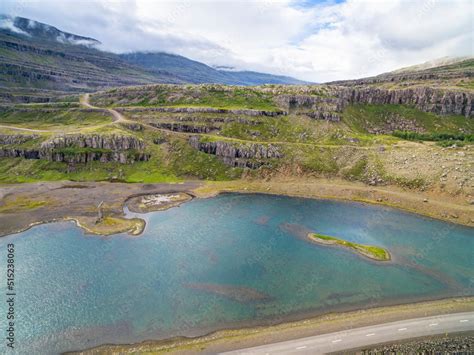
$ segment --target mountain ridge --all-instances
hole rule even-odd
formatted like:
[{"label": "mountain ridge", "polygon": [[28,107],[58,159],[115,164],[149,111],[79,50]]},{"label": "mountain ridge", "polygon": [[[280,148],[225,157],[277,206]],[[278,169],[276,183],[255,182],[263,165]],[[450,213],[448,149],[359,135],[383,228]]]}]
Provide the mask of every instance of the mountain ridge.
[{"label": "mountain ridge", "polygon": [[[0,98],[2,94],[2,88],[15,88],[22,93],[16,97],[25,96],[23,91],[36,88],[69,92],[73,91],[86,92],[118,86],[136,85],[160,83],[180,84],[189,83],[210,83],[234,85],[283,84],[303,84],[304,82],[293,78],[249,71],[237,72],[220,71],[207,65],[176,54],[145,52],[117,54],[101,50],[97,47],[101,42],[93,38],[81,36],[62,31],[53,26],[25,18],[0,15]],[[13,95],[10,91],[4,95]]]},{"label": "mountain ridge", "polygon": [[131,64],[140,66],[154,72],[169,72],[174,74],[183,81],[196,84],[205,83],[217,83],[231,85],[249,85],[272,84],[306,84],[310,83],[290,77],[244,70],[226,70],[214,68],[204,63],[190,59],[180,55],[171,53],[156,51],[138,51],[118,55]]},{"label": "mountain ridge", "polygon": [[102,44],[99,40],[89,37],[74,34],[60,30],[54,26],[26,18],[17,16],[15,17],[0,14],[0,29],[5,29],[27,36],[40,38],[46,40],[56,41],[62,43],[66,43],[75,45],[96,46]]}]

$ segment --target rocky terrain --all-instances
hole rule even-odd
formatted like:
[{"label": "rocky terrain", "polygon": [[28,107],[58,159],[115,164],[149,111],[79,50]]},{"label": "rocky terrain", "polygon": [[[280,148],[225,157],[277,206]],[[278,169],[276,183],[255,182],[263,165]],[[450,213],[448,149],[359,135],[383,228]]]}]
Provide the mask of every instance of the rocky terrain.
[{"label": "rocky terrain", "polygon": [[[183,85],[179,84],[149,84],[159,70],[144,71],[134,66],[143,60],[151,67],[152,54],[146,58],[117,56],[94,49],[95,41],[83,46],[75,44],[80,38],[54,31],[56,37],[50,38],[41,32],[28,37],[15,35],[6,30],[0,30],[0,64],[8,68],[2,78],[0,118],[0,182],[30,182],[47,180],[149,182],[175,182],[190,179],[268,181],[279,179],[341,179],[370,186],[392,186],[408,190],[455,196],[462,203],[468,205],[474,200],[474,117],[473,59],[465,59],[431,67],[422,66],[365,79],[317,85],[290,85],[230,86],[218,84]],[[182,64],[185,59],[168,56],[162,62],[173,67],[173,58]],[[455,219],[458,214],[445,211],[446,218]],[[82,90],[94,91],[87,95],[80,94]],[[67,38],[58,43],[57,36]]]},{"label": "rocky terrain", "polygon": [[415,86],[425,82],[429,82],[431,86],[453,86],[466,87],[471,83],[474,76],[474,72],[472,65],[474,60],[472,57],[462,58],[446,59],[400,69],[395,71],[381,74],[377,76],[367,78],[363,78],[355,80],[347,80],[331,82],[336,85],[351,86],[377,84],[377,85],[388,84],[391,86]]},{"label": "rocky terrain", "polygon": [[266,145],[262,144],[245,144],[220,141],[201,142],[198,136],[191,136],[188,143],[194,148],[204,153],[214,155],[220,158],[226,164],[235,167],[248,168],[255,169],[267,163],[271,159],[278,159],[283,156],[278,147],[271,144]]},{"label": "rocky terrain", "polygon": [[401,354],[414,354],[412,353],[421,354],[471,354],[474,350],[474,334],[458,334],[460,335],[439,336],[435,336],[422,339],[385,345],[363,350],[357,351],[358,354]]},{"label": "rocky terrain", "polygon": [[65,135],[55,136],[49,140],[38,142],[40,139],[38,135],[0,135],[0,157],[9,158],[37,159],[74,164],[80,163],[84,164],[93,161],[99,161],[103,163],[112,162],[118,162],[122,164],[132,163],[135,161],[145,161],[149,159],[149,155],[145,151],[145,145],[143,141],[139,140],[132,136],[109,135]]},{"label": "rocky terrain", "polygon": [[[458,93],[429,88],[391,89],[372,87],[347,87],[330,85],[300,86],[267,85],[254,87],[233,87],[222,85],[167,85],[162,84],[110,89],[91,94],[88,108],[80,107],[79,98],[68,103],[10,104],[0,108],[0,124],[7,130],[2,133],[0,153],[6,162],[0,176],[5,181],[15,181],[17,176],[38,181],[46,170],[55,173],[51,175],[62,179],[121,179],[125,181],[176,181],[189,178],[228,180],[242,177],[267,179],[284,176],[336,177],[373,185],[396,185],[411,189],[445,190],[472,200],[473,182],[472,165],[473,161],[472,140],[474,124],[470,89]],[[21,159],[65,164],[59,165],[23,163]],[[414,134],[412,142],[406,140]]]}]

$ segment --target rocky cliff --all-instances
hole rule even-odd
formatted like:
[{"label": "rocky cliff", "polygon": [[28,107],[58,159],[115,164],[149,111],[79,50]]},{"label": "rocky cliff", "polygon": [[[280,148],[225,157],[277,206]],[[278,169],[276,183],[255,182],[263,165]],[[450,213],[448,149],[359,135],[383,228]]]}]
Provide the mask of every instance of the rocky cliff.
[{"label": "rocky cliff", "polygon": [[138,150],[143,150],[145,147],[145,143],[141,140],[133,136],[121,135],[100,135],[96,134],[90,135],[73,134],[69,135],[56,136],[52,139],[41,144],[41,148],[46,149],[65,148],[69,147],[90,148],[99,149],[122,150],[129,150],[133,149]]},{"label": "rocky cliff", "polygon": [[290,112],[298,114],[305,114],[311,118],[332,121],[340,121],[340,117],[339,113],[342,112],[343,107],[343,103],[338,97],[325,97],[310,95],[280,95],[275,98],[275,100],[279,106]]},{"label": "rocky cliff", "polygon": [[406,89],[387,89],[365,86],[341,87],[331,87],[330,96],[326,97],[311,95],[278,95],[275,100],[279,106],[290,112],[298,114],[304,114],[315,119],[320,119],[332,121],[340,121],[340,114],[347,105],[352,104],[397,104],[411,106],[425,112],[431,112],[440,115],[462,115],[468,118],[474,116],[474,94],[467,92],[439,90],[427,87],[418,87]]},{"label": "rocky cliff", "polygon": [[16,145],[25,143],[29,141],[34,140],[39,138],[39,135],[33,135],[35,134],[30,135],[14,134],[0,134],[0,145]]},{"label": "rocky cliff", "polygon": [[406,89],[393,90],[370,87],[362,87],[358,88],[341,88],[338,94],[339,99],[341,100],[340,107],[350,104],[356,103],[371,104],[399,104],[413,106],[422,111],[443,115],[454,114],[469,117],[474,116],[474,95],[466,92],[445,91],[426,87],[421,87]]},{"label": "rocky cliff", "polygon": [[155,112],[178,113],[206,113],[229,114],[241,115],[254,116],[266,116],[275,117],[281,115],[285,115],[288,113],[282,110],[274,111],[263,110],[245,109],[225,109],[221,108],[201,107],[153,107],[135,108],[137,107],[129,108],[123,107],[121,108],[117,108],[116,110],[122,113],[135,112]]},{"label": "rocky cliff", "polygon": [[255,169],[268,163],[269,159],[278,159],[284,156],[283,155],[278,146],[270,144],[265,145],[263,144],[250,143],[244,144],[236,144],[223,141],[201,142],[199,136],[191,136],[188,143],[194,148],[207,154],[217,155],[225,164],[236,167],[245,167]]},{"label": "rocky cliff", "polygon": [[86,163],[91,161],[112,162],[118,162],[123,164],[132,163],[136,161],[145,161],[149,159],[150,155],[144,152],[145,146],[144,142],[132,136],[112,135],[108,136],[94,135],[82,135],[70,135],[58,136],[43,142],[39,145],[27,146],[24,144],[39,137],[35,135],[0,135],[0,157],[20,158],[29,159],[40,159],[58,162],[75,163]]},{"label": "rocky cliff", "polygon": [[219,127],[212,125],[195,125],[186,123],[164,122],[152,122],[148,124],[157,128],[169,130],[176,132],[193,133],[210,133],[208,132],[219,130]]}]

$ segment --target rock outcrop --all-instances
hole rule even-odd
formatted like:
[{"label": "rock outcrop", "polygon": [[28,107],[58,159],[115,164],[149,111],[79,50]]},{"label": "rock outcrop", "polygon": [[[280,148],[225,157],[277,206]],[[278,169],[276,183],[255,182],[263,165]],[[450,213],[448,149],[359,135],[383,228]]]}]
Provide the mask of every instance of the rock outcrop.
[{"label": "rock outcrop", "polygon": [[270,144],[267,145],[254,143],[244,144],[236,144],[223,141],[201,142],[199,136],[192,136],[189,140],[189,144],[196,149],[207,154],[217,155],[225,164],[230,165],[230,166],[255,169],[267,163],[269,159],[280,159],[283,155],[278,146]]},{"label": "rock outcrop", "polygon": [[424,128],[419,126],[416,121],[405,118],[397,114],[391,113],[385,118],[383,123],[376,124],[372,124],[368,122],[366,128],[369,133],[376,134],[391,134],[397,131],[405,131],[421,133],[427,132]]},{"label": "rock outcrop", "polygon": [[360,87],[356,88],[341,88],[338,95],[341,101],[341,107],[350,104],[358,103],[367,104],[399,104],[413,106],[422,111],[426,112],[430,112],[441,115],[455,114],[470,117],[474,115],[474,95],[463,92],[447,91],[439,90],[427,87],[421,87],[406,89],[393,90],[370,87]]},{"label": "rock outcrop", "polygon": [[343,107],[343,103],[339,98],[333,97],[326,97],[311,95],[278,95],[275,100],[279,106],[287,110],[287,111],[306,115],[314,119],[318,119],[332,121],[340,121],[340,117],[339,113],[342,112]]},{"label": "rock outcrop", "polygon": [[157,128],[169,130],[177,132],[192,133],[210,133],[208,132],[219,130],[220,128],[216,126],[209,125],[196,125],[184,123],[166,122],[151,122],[150,125]]},{"label": "rock outcrop", "polygon": [[274,117],[287,114],[287,112],[282,110],[276,111],[259,110],[249,109],[225,109],[206,107],[155,107],[135,108],[137,107],[129,108],[123,107],[121,108],[117,108],[116,110],[122,113],[133,112],[155,112],[178,113],[207,113],[230,114],[240,115],[255,116],[267,116]]},{"label": "rock outcrop", "polygon": [[11,158],[37,159],[40,159],[40,151],[36,149],[14,148],[16,147],[1,147],[0,150],[0,157]]},{"label": "rock outcrop", "polygon": [[57,136],[50,140],[42,143],[41,148],[46,149],[65,148],[69,147],[90,148],[99,149],[122,150],[143,150],[145,147],[145,143],[141,140],[133,136],[123,135],[102,135],[94,134],[92,135],[73,134],[67,135]]},{"label": "rock outcrop", "polygon": [[0,134],[0,145],[15,145],[22,144],[29,141],[39,138],[39,135],[35,135],[11,134]]},{"label": "rock outcrop", "polygon": [[276,100],[279,106],[291,112],[303,114],[313,118],[334,121],[340,121],[340,114],[347,105],[352,104],[397,104],[411,106],[425,112],[431,112],[440,115],[462,115],[466,117],[472,117],[474,114],[474,95],[466,92],[448,91],[424,87],[420,87],[405,89],[387,89],[364,86],[354,86],[352,87],[332,87],[328,97],[312,95],[281,95],[277,96]]},{"label": "rock outcrop", "polygon": [[39,147],[26,147],[20,145],[30,140],[38,137],[34,135],[0,135],[0,157],[32,159],[42,159],[56,162],[77,163],[85,163],[93,161],[108,162],[118,162],[124,164],[128,164],[138,161],[147,161],[151,156],[144,151],[145,147],[144,142],[132,136],[112,135],[108,136],[96,135],[67,135],[55,137],[48,141],[43,142]]}]

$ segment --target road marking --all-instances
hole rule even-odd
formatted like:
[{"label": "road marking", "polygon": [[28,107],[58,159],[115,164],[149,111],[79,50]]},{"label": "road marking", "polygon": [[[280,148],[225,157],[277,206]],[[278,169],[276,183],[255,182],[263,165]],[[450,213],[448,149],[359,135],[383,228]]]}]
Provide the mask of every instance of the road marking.
[{"label": "road marking", "polygon": [[429,324],[430,328],[432,326],[436,326],[440,323],[433,323]]},{"label": "road marking", "polygon": [[459,321],[461,322],[467,322],[470,320],[464,319],[462,320]]},{"label": "road marking", "polygon": [[375,335],[375,333],[370,333],[365,335],[368,336],[366,337],[373,336]]},{"label": "road marking", "polygon": [[403,331],[407,330],[407,328],[399,328],[398,331]]},{"label": "road marking", "polygon": [[337,340],[333,340],[332,343],[335,343],[343,341],[340,339],[335,339]]},{"label": "road marking", "polygon": [[300,346],[295,348],[297,349],[295,350],[299,350],[304,349],[308,346]]}]

